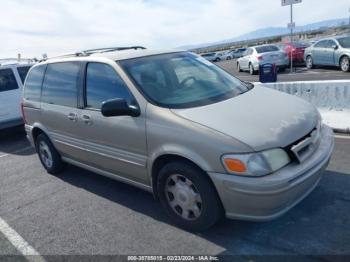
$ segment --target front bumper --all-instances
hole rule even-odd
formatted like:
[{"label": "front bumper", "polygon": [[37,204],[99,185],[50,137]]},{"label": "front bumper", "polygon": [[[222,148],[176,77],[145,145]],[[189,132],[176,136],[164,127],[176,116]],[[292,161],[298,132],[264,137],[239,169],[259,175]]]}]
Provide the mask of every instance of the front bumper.
[{"label": "front bumper", "polygon": [[233,219],[237,219],[253,221],[267,221],[278,217],[282,215],[301,201],[316,187],[322,176],[323,171],[325,170],[331,157],[334,145],[334,139],[333,132],[328,126],[323,126],[321,133],[321,142],[318,148],[311,157],[301,164],[293,163],[278,171],[273,174],[262,177],[245,177],[215,173],[209,173],[223,204],[227,217]]}]

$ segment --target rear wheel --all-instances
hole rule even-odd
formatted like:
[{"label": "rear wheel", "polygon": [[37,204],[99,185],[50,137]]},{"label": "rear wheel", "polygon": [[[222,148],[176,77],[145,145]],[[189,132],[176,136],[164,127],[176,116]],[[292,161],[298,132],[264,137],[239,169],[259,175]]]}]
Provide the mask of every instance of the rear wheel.
[{"label": "rear wheel", "polygon": [[309,69],[313,69],[314,67],[313,60],[311,56],[308,56],[306,59],[306,67]]},{"label": "rear wheel", "polygon": [[345,56],[341,59],[340,63],[340,67],[343,72],[349,72],[350,70],[350,58],[346,56]]},{"label": "rear wheel", "polygon": [[237,63],[237,72],[242,72],[242,70],[240,66],[240,63]]},{"label": "rear wheel", "polygon": [[285,72],[286,71],[286,67],[281,67],[277,69],[279,70],[277,71],[281,72]]},{"label": "rear wheel", "polygon": [[223,209],[215,188],[205,173],[197,168],[185,162],[178,161],[167,164],[160,170],[157,182],[157,188],[160,201],[167,214],[179,226],[188,230],[197,231],[205,230],[215,224],[223,215]]},{"label": "rear wheel", "polygon": [[47,172],[51,174],[55,174],[59,173],[63,170],[64,166],[64,164],[62,160],[61,161],[61,157],[57,151],[54,147],[49,138],[44,134],[40,134],[36,139],[36,150],[38,154],[40,160],[42,164],[47,171]]},{"label": "rear wheel", "polygon": [[255,72],[253,65],[251,63],[249,66],[249,71],[250,75],[255,75],[256,74],[256,70]]}]

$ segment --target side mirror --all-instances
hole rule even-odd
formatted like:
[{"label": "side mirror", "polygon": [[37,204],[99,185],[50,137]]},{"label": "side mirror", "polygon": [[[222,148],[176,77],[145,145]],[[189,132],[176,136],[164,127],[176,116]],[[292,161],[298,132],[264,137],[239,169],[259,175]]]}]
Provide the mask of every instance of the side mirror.
[{"label": "side mirror", "polygon": [[335,50],[337,50],[339,48],[338,45],[334,45],[331,47]]},{"label": "side mirror", "polygon": [[111,99],[113,100],[108,100],[102,103],[101,111],[102,115],[106,117],[121,116],[128,116],[137,117],[140,115],[140,111],[138,107],[136,106],[129,105],[125,99]]}]

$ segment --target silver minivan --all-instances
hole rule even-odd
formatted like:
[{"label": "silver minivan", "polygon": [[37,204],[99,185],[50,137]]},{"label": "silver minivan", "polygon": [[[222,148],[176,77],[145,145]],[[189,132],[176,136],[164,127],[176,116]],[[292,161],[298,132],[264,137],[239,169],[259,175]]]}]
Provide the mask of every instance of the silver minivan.
[{"label": "silver minivan", "polygon": [[320,114],[312,105],[296,97],[266,88],[255,87],[251,84],[242,82],[198,55],[182,51],[153,51],[136,48],[124,49],[106,49],[46,60],[39,63],[31,69],[26,79],[22,104],[26,130],[28,138],[36,149],[41,162],[48,173],[55,174],[63,171],[66,162],[91,171],[135,186],[153,193],[168,214],[177,225],[190,230],[203,230],[213,225],[223,216],[233,219],[260,221],[270,220],[282,215],[308,195],[317,185],[330,159],[333,148],[333,134],[330,128],[322,124]]}]

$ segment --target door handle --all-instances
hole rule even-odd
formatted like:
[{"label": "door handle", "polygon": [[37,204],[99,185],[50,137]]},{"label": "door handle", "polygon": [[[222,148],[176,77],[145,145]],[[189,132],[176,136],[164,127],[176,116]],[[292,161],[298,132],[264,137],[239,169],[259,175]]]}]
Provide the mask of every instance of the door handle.
[{"label": "door handle", "polygon": [[68,115],[68,119],[72,121],[77,122],[77,114],[73,113],[69,113]]},{"label": "door handle", "polygon": [[82,115],[82,119],[85,124],[91,125],[92,123],[91,116],[89,115]]}]

